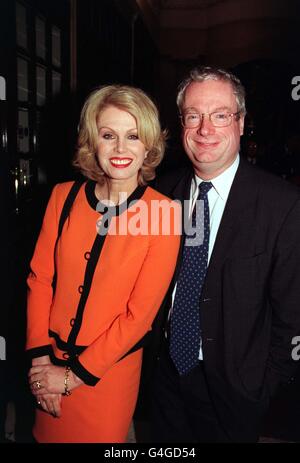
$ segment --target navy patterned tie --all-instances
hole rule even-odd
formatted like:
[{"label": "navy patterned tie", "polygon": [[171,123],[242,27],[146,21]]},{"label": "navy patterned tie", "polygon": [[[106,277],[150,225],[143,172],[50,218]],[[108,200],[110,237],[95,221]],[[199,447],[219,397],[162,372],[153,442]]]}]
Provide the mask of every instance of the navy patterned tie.
[{"label": "navy patterned tie", "polygon": [[[200,344],[200,325],[199,302],[202,288],[206,273],[208,260],[209,234],[209,206],[207,194],[212,186],[211,182],[202,182],[199,187],[199,194],[197,200],[198,207],[194,206],[192,214],[192,225],[194,230],[196,226],[197,233],[202,232],[202,240],[194,245],[192,240],[185,239],[185,243],[183,251],[182,262],[178,278],[174,302],[171,316],[170,331],[170,355],[180,375],[186,374],[197,365],[198,361]],[[199,214],[199,204],[203,212]],[[197,212],[197,223],[196,220],[196,210]]]}]

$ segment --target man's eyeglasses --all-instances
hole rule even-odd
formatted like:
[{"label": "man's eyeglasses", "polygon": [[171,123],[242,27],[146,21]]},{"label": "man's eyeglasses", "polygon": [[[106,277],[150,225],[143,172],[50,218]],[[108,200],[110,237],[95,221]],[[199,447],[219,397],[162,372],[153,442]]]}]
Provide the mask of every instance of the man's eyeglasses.
[{"label": "man's eyeglasses", "polygon": [[207,115],[209,119],[213,126],[218,127],[224,127],[228,126],[232,123],[232,119],[235,115],[237,121],[240,111],[233,113],[229,113],[226,111],[218,111],[210,113],[204,113],[188,112],[181,115],[180,116],[182,124],[185,128],[195,128],[199,127],[202,122],[204,116]]}]

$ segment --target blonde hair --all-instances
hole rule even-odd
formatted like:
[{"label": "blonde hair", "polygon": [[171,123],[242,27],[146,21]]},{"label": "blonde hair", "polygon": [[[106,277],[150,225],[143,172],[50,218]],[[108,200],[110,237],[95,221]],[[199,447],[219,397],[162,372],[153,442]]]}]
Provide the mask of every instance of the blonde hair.
[{"label": "blonde hair", "polygon": [[74,158],[73,165],[80,170],[83,175],[88,178],[101,183],[101,178],[104,179],[104,173],[99,164],[96,155],[98,147],[98,134],[97,121],[102,111],[109,106],[113,106],[117,108],[128,112],[136,119],[138,136],[144,145],[148,153],[138,174],[138,184],[144,185],[155,177],[155,169],[159,164],[163,157],[165,146],[166,132],[161,130],[158,111],[152,100],[140,89],[128,86],[116,85],[109,85],[97,89],[90,94],[85,103],[81,112],[79,130],[77,150]]}]

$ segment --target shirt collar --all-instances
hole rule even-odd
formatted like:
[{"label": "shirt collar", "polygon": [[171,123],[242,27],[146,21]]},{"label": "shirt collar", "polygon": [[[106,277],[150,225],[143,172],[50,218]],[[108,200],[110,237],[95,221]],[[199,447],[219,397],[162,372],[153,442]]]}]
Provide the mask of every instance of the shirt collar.
[{"label": "shirt collar", "polygon": [[[239,165],[240,158],[239,153],[236,158],[232,164],[224,171],[218,176],[210,180],[215,190],[221,198],[222,200],[226,201],[228,197],[235,175]],[[204,180],[196,175],[194,175],[192,182],[193,182],[192,187],[194,192],[198,187]]]}]

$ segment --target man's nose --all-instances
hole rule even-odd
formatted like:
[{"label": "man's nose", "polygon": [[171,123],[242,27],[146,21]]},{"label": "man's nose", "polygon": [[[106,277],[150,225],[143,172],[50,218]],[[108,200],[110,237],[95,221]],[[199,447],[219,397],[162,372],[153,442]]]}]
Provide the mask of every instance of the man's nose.
[{"label": "man's nose", "polygon": [[203,114],[202,117],[201,121],[198,128],[197,132],[204,136],[206,136],[211,133],[213,133],[215,129],[210,119],[208,114]]}]

